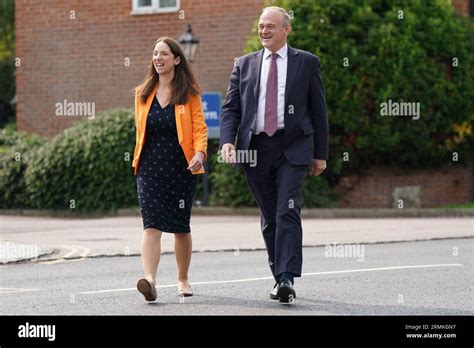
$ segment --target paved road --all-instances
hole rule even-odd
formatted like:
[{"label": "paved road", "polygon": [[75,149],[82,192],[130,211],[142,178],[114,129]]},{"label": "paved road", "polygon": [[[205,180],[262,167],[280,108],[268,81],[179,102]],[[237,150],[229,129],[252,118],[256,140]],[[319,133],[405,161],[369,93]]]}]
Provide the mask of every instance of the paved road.
[{"label": "paved road", "polygon": [[268,298],[268,293],[273,285],[266,263],[265,251],[225,252],[194,252],[191,273],[195,296],[182,301],[176,296],[174,255],[164,254],[160,265],[158,291],[159,303],[151,305],[145,303],[141,295],[134,288],[136,280],[141,274],[140,257],[104,257],[54,263],[13,264],[0,266],[0,314],[21,315],[183,315],[287,315],[291,314],[300,315],[473,315],[473,238],[373,244],[360,245],[359,254],[352,253],[337,246],[332,249],[337,257],[329,257],[329,250],[322,247],[308,247],[304,249],[304,276],[296,282],[297,300],[293,306],[284,306]]},{"label": "paved road", "polygon": [[[140,217],[114,217],[90,219],[55,218],[15,216],[0,216],[0,249],[9,242],[22,243],[33,247],[41,252],[51,253],[51,259],[112,255],[139,255],[140,242],[142,235],[142,222]],[[369,243],[393,241],[408,241],[444,238],[474,237],[474,218],[470,217],[456,218],[421,218],[347,219],[325,219],[303,218],[303,242],[305,246],[323,246],[329,243]],[[260,230],[260,220],[258,216],[198,216],[192,216],[191,225],[193,236],[193,248],[198,251],[233,250],[238,248],[245,250],[263,249],[264,245]],[[173,251],[173,236],[164,233],[162,247],[164,251]],[[4,257],[0,251],[0,263],[16,258],[16,254]]]}]

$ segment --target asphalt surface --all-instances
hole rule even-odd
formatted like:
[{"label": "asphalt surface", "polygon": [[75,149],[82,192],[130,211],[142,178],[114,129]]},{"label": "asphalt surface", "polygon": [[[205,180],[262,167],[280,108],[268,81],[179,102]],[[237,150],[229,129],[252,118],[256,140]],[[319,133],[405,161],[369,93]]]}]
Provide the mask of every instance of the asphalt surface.
[{"label": "asphalt surface", "polygon": [[[11,248],[13,242],[31,247],[31,251],[37,250],[39,254],[45,253],[49,259],[73,259],[97,256],[139,256],[143,224],[140,216],[83,219],[14,216],[0,216],[0,263],[16,262],[20,258],[26,258],[30,255],[16,252],[17,248]],[[437,218],[394,218],[328,219],[302,218],[303,246],[324,246],[331,243],[367,243],[401,241],[428,240],[443,238],[474,237],[474,217],[439,217]],[[193,251],[224,251],[265,249],[260,227],[260,216],[198,216],[191,217],[191,228],[193,236]],[[162,239],[162,251],[173,251],[173,234],[164,233]],[[4,250],[13,252],[1,252]]]},{"label": "asphalt surface", "polygon": [[267,264],[265,251],[242,251],[200,252],[194,253],[190,273],[190,279],[195,295],[184,299],[177,296],[175,262],[173,253],[162,255],[158,276],[158,303],[148,305],[135,288],[136,281],[142,274],[140,257],[102,257],[47,263],[11,264],[0,266],[0,315],[7,315],[473,315],[473,237],[427,241],[369,244],[360,244],[357,255],[337,246],[331,250],[341,252],[330,257],[329,250],[323,247],[304,247],[304,258],[303,277],[296,279],[295,287],[297,294],[296,302],[288,307],[268,298],[273,284]]}]

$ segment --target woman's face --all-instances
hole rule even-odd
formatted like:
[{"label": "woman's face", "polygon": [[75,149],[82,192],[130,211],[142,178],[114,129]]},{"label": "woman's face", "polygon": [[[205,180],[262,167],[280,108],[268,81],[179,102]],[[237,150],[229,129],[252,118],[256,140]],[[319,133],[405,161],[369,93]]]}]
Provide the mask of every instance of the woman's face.
[{"label": "woman's face", "polygon": [[153,61],[156,72],[160,75],[166,75],[172,73],[174,70],[176,64],[177,66],[180,62],[180,57],[175,58],[172,53],[168,45],[163,41],[159,41],[155,46],[153,53]]}]

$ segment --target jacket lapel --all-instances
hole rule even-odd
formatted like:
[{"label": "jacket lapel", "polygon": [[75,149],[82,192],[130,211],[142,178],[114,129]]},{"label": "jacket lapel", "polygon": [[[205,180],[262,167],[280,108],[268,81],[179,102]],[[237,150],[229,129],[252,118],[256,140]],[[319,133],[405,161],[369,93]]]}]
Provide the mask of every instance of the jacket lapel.
[{"label": "jacket lapel", "polygon": [[185,105],[180,105],[176,104],[175,107],[175,116],[177,132],[178,136],[178,141],[180,145],[183,139],[182,122],[181,118],[185,111]]},{"label": "jacket lapel", "polygon": [[296,77],[300,62],[300,57],[298,56],[298,52],[289,46],[288,47],[288,55],[287,76],[285,90],[285,110],[287,110],[287,106],[289,97],[292,90],[292,87]]},{"label": "jacket lapel", "polygon": [[[144,103],[145,104],[141,103],[140,113],[139,115],[140,129],[142,130],[142,134],[144,135],[146,126],[147,114],[154,99],[158,86],[157,84],[151,93],[148,97],[146,102]],[[142,140],[144,137],[143,135]]]},{"label": "jacket lapel", "polygon": [[255,105],[259,104],[258,103],[259,93],[260,78],[261,68],[263,56],[264,49],[262,49],[254,55],[250,63],[252,82],[254,91]]}]

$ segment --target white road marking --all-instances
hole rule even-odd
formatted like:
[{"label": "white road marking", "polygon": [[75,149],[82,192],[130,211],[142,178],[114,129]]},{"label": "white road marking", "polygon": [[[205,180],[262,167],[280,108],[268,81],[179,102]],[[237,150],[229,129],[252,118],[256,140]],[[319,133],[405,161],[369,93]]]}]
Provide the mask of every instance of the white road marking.
[{"label": "white road marking", "polygon": [[71,257],[73,255],[77,252],[77,248],[76,248],[72,246],[65,245],[61,245],[60,248],[64,249],[68,249],[71,251],[66,254],[66,255],[59,259],[48,261],[41,261],[38,263],[43,264],[54,264],[61,263],[65,262],[67,258]]},{"label": "white road marking", "polygon": [[87,247],[75,246],[76,248],[81,249],[82,249],[82,253],[79,256],[81,257],[77,259],[73,259],[67,261],[74,262],[81,261],[85,259],[90,252],[91,250],[88,248]]},{"label": "white road marking", "polygon": [[78,246],[78,248],[84,249],[83,250],[82,254],[79,255],[83,258],[87,257],[87,256],[90,252],[91,250],[89,248],[85,247]]},{"label": "white road marking", "polygon": [[31,289],[13,288],[0,288],[0,294],[14,293],[23,292],[27,292],[38,291],[41,289]]},{"label": "white road marking", "polygon": [[[389,270],[412,269],[422,268],[451,267],[462,267],[464,264],[431,264],[427,265],[412,265],[406,266],[384,267],[377,268],[355,269],[351,270],[331,271],[321,272],[303,273],[302,276],[326,275],[327,274],[355,273],[360,272],[388,271]],[[234,283],[255,281],[275,279],[272,277],[261,277],[259,278],[251,278],[230,280],[214,281],[200,282],[196,282],[190,283],[193,285],[202,285],[217,284]],[[123,289],[118,289],[102,290],[94,291],[80,292],[80,294],[92,294],[107,293],[118,292],[133,291],[137,288],[125,288]],[[177,284],[169,284],[167,285],[161,285],[155,287],[160,288],[177,287]]]},{"label": "white road marking", "polygon": [[465,266],[462,264],[433,264],[429,265],[422,265],[402,266],[388,267],[374,268],[364,269],[346,270],[340,271],[320,272],[306,273],[302,275],[318,275],[329,274],[350,273],[363,272],[378,271],[391,270],[406,269],[423,268],[446,267],[460,267]]},{"label": "white road marking", "polygon": [[[41,261],[38,263],[43,264],[55,264],[67,262],[77,261],[81,261],[85,259],[90,252],[90,249],[86,247],[79,246],[73,245],[75,246],[72,246],[63,245],[59,247],[63,249],[67,249],[72,250],[66,254],[66,255],[59,259],[48,261]],[[80,248],[82,252],[79,254],[79,258],[76,258],[75,254],[79,252]]]},{"label": "white road marking", "polygon": [[77,254],[78,249],[74,246],[65,246],[70,249],[71,249],[71,252],[70,252],[63,257],[65,259],[72,257],[76,252]]}]

